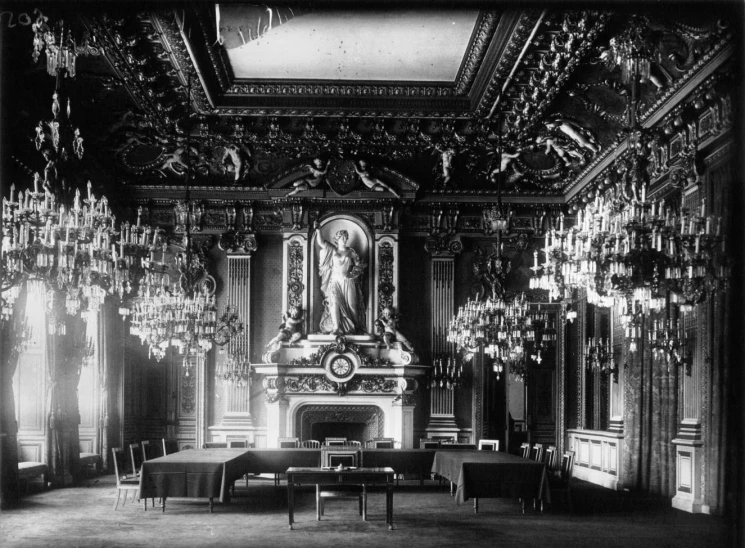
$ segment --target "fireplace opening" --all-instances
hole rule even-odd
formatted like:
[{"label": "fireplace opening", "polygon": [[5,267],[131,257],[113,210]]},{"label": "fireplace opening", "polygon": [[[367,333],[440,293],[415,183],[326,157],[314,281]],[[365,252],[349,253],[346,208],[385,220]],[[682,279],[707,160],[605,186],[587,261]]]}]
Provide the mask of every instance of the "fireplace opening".
[{"label": "fireplace opening", "polygon": [[311,425],[311,433],[312,439],[318,440],[322,442],[328,437],[345,437],[349,441],[353,440],[363,442],[365,441],[365,423],[351,423],[329,422],[318,422]]},{"label": "fireplace opening", "polygon": [[345,437],[349,440],[359,441],[364,444],[367,440],[385,436],[385,416],[382,409],[375,405],[324,405],[308,404],[300,407],[296,413],[294,435],[299,437],[301,441],[311,439],[323,442],[326,437]]}]

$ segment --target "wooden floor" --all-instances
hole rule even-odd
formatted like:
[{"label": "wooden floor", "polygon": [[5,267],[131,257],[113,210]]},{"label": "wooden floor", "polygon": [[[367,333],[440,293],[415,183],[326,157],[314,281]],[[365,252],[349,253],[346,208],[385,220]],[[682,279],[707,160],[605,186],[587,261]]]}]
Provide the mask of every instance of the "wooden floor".
[{"label": "wooden floor", "polygon": [[549,507],[543,514],[529,510],[523,515],[517,500],[480,499],[480,514],[474,514],[472,504],[456,505],[446,485],[429,481],[421,488],[415,480],[402,482],[394,494],[394,531],[389,531],[385,523],[385,501],[383,492],[371,492],[368,502],[368,521],[364,523],[358,515],[356,501],[328,501],[323,521],[315,521],[315,490],[303,489],[297,495],[294,531],[288,528],[286,485],[275,487],[272,478],[251,478],[248,489],[242,480],[237,486],[237,495],[230,504],[216,504],[214,513],[209,514],[206,500],[169,499],[166,512],[129,502],[114,512],[115,486],[113,475],[86,480],[76,487],[42,491],[33,486],[17,508],[4,511],[0,517],[0,547],[81,546],[193,546],[340,547],[389,546],[399,548],[442,546],[552,546],[592,546],[606,548],[616,546],[722,547],[730,545],[727,523],[720,517],[688,514],[671,508],[662,501],[613,492],[582,482],[575,482],[573,513],[560,506]]}]

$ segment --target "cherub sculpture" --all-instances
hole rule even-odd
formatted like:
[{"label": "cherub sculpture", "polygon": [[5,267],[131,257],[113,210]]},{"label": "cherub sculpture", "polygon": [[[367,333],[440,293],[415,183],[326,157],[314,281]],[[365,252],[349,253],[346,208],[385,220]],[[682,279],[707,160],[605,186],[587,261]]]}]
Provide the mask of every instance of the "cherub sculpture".
[{"label": "cherub sculpture", "polygon": [[570,166],[572,163],[572,158],[577,159],[580,164],[585,164],[585,159],[583,155],[572,147],[565,144],[555,136],[549,133],[541,133],[536,139],[536,143],[540,145],[545,145],[545,154],[549,154],[553,150],[559,158],[563,161],[566,166]]},{"label": "cherub sculpture", "polygon": [[548,130],[557,129],[563,133],[580,147],[588,149],[594,154],[598,152],[599,148],[594,138],[590,133],[573,122],[560,116],[556,116],[545,123]]},{"label": "cherub sculpture", "polygon": [[306,164],[306,168],[311,172],[301,179],[293,183],[294,189],[287,194],[288,197],[303,191],[318,187],[323,181],[328,171],[331,161],[324,162],[323,158],[315,158],[313,161],[313,165]]},{"label": "cherub sculpture", "polygon": [[221,161],[223,169],[226,173],[230,171],[234,172],[234,181],[237,182],[246,179],[250,168],[250,160],[251,156],[250,152],[245,146],[241,147],[233,143],[225,146]]},{"label": "cherub sculpture", "polygon": [[442,181],[443,185],[448,185],[452,178],[454,170],[453,164],[458,151],[454,147],[449,147],[438,144],[434,144],[434,148],[440,153],[440,160],[442,172]]},{"label": "cherub sculpture", "polygon": [[381,310],[381,315],[376,321],[376,326],[388,350],[390,350],[393,342],[398,341],[403,349],[413,352],[413,346],[398,329],[399,314],[394,314],[390,307],[386,307]]},{"label": "cherub sculpture", "polygon": [[387,190],[399,199],[400,195],[388,185],[376,177],[372,175],[366,160],[361,159],[353,163],[354,169],[360,178],[363,184],[370,190],[382,192]]},{"label": "cherub sculpture", "polygon": [[286,342],[292,344],[301,338],[302,334],[302,327],[303,317],[302,310],[296,306],[290,306],[288,312],[283,315],[283,322],[280,326],[278,334],[266,345],[266,348],[278,349],[282,342]]},{"label": "cherub sculpture", "polygon": [[507,179],[516,179],[524,175],[517,168],[513,160],[520,156],[519,152],[512,153],[503,150],[500,157],[499,166],[491,170],[488,177],[490,182],[496,184],[500,173],[506,173],[511,167],[512,175]]}]

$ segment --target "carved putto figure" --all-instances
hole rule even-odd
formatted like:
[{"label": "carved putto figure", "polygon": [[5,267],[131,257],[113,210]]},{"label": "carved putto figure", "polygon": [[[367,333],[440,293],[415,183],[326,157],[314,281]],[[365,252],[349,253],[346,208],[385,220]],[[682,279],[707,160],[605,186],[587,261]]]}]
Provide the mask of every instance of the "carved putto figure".
[{"label": "carved putto figure", "polygon": [[237,182],[247,178],[250,167],[250,151],[245,147],[240,147],[235,144],[230,144],[225,146],[221,161],[223,169],[226,173],[232,171],[234,174],[234,181]]},{"label": "carved putto figure", "polygon": [[321,290],[324,296],[324,309],[320,323],[321,333],[344,334],[352,334],[365,330],[365,313],[366,307],[360,277],[367,266],[354,249],[347,246],[350,234],[345,230],[340,230],[336,233],[333,244],[323,239],[316,222],[315,240],[320,247],[319,260],[319,275],[321,279]]},{"label": "carved putto figure", "polygon": [[266,348],[273,349],[278,349],[283,342],[293,344],[302,337],[302,329],[303,317],[302,310],[295,306],[290,306],[288,311],[282,317],[284,322],[280,325],[278,334],[273,339],[267,343]]},{"label": "carved putto figure", "polygon": [[549,154],[553,150],[559,158],[563,161],[566,166],[570,166],[572,163],[572,158],[574,158],[581,164],[585,163],[585,159],[583,155],[572,147],[567,144],[561,142],[561,140],[555,136],[544,132],[539,135],[536,139],[536,143],[545,146],[545,154]]},{"label": "carved putto figure", "polygon": [[376,326],[383,339],[387,349],[391,350],[391,345],[397,340],[402,348],[413,352],[413,346],[398,329],[399,314],[394,314],[390,307],[386,307],[381,310],[381,315],[376,321]]},{"label": "carved putto figure", "polygon": [[287,196],[291,196],[300,192],[303,191],[318,187],[324,180],[329,168],[331,161],[329,160],[325,162],[322,158],[315,158],[313,161],[313,165],[307,164],[305,166],[310,172],[308,175],[293,183],[294,189],[287,194]]},{"label": "carved putto figure", "polygon": [[370,168],[366,160],[361,159],[353,163],[354,168],[362,182],[368,189],[381,192],[386,191],[391,192],[396,198],[401,197],[398,193],[388,185],[378,178],[372,175]]},{"label": "carved putto figure", "polygon": [[508,169],[512,172],[508,177],[507,181],[512,182],[516,179],[520,178],[523,174],[517,168],[513,160],[519,157],[521,153],[517,152],[511,153],[507,151],[502,151],[499,162],[499,166],[491,170],[488,177],[490,182],[496,184],[500,173],[506,173]]},{"label": "carved putto figure", "polygon": [[593,136],[586,130],[570,120],[564,118],[560,116],[556,116],[546,123],[546,127],[550,130],[557,129],[573,141],[580,147],[585,148],[595,154],[600,150]]},{"label": "carved putto figure", "polygon": [[448,185],[452,179],[454,168],[453,164],[458,151],[452,147],[443,146],[439,144],[435,144],[434,147],[440,154],[440,160],[442,172],[442,181],[443,185]]}]

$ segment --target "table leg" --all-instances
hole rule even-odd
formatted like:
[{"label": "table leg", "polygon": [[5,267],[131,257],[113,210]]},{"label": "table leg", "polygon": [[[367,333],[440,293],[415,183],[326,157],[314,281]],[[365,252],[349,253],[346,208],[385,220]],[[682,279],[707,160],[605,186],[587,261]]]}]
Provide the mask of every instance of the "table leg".
[{"label": "table leg", "polygon": [[294,499],[294,483],[291,476],[288,474],[288,501],[289,523],[289,529],[291,530],[293,529]]},{"label": "table leg", "polygon": [[320,485],[316,483],[316,505],[317,517],[317,521],[321,521],[321,506],[320,489]]},{"label": "table leg", "polygon": [[214,504],[213,501],[213,497],[209,497],[209,509],[210,513],[213,513],[213,508]]},{"label": "table leg", "polygon": [[162,503],[161,507],[162,509],[162,513],[166,512],[165,511],[166,505],[166,499],[165,495],[162,499]]},{"label": "table leg", "polygon": [[523,497],[522,502],[522,513],[525,514],[525,500]]},{"label": "table leg", "polygon": [[392,483],[388,483],[386,491],[386,499],[387,521],[390,530],[394,529],[393,528],[393,487]]},{"label": "table leg", "polygon": [[454,485],[452,481],[450,483],[450,495],[451,497],[454,496],[454,491],[453,489]]},{"label": "table leg", "polygon": [[363,509],[362,514],[363,521],[367,521],[367,495],[366,486],[364,483],[362,486]]},{"label": "table leg", "polygon": [[478,498],[474,498],[474,512],[477,513],[478,513]]}]

